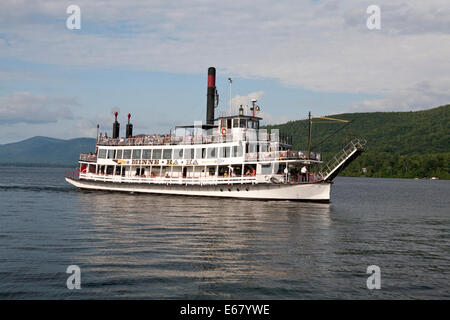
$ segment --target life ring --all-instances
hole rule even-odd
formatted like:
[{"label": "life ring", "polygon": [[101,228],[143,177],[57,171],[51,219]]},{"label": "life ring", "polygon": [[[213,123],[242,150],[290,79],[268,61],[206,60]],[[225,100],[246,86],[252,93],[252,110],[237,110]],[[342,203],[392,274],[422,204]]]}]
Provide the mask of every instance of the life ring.
[{"label": "life ring", "polygon": [[228,134],[227,133],[227,129],[226,128],[222,128],[221,130],[221,134],[224,135]]}]

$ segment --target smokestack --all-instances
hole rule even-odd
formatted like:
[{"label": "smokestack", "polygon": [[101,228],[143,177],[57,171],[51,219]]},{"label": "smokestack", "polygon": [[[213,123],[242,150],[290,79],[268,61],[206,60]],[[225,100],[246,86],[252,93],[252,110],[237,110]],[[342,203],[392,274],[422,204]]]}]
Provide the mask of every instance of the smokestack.
[{"label": "smokestack", "polygon": [[128,117],[128,122],[126,126],[126,138],[128,138],[132,137],[133,133],[132,134],[133,128],[133,126],[130,122],[131,115],[129,112]]},{"label": "smokestack", "polygon": [[214,118],[215,98],[215,94],[216,90],[215,83],[216,74],[216,70],[213,66],[208,69],[208,77],[207,98],[207,107],[206,124],[210,125],[214,125]]},{"label": "smokestack", "polygon": [[115,112],[115,122],[113,124],[113,128],[112,137],[113,139],[117,139],[119,137],[120,125],[118,121],[117,120],[118,112]]}]

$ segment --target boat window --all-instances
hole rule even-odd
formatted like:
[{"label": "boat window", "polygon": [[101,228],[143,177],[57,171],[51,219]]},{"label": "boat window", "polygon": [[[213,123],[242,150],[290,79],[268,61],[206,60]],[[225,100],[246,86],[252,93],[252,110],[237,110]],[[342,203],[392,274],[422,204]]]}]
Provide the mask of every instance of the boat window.
[{"label": "boat window", "polygon": [[206,157],[206,148],[197,148],[196,151],[196,159],[205,159]]},{"label": "boat window", "polygon": [[261,174],[263,175],[267,175],[272,173],[272,169],[271,164],[262,164],[261,169]]},{"label": "boat window", "polygon": [[188,149],[186,149],[184,155],[184,159],[194,159],[194,150],[196,149],[190,148]]},{"label": "boat window", "polygon": [[153,150],[149,149],[144,149],[142,155],[142,159],[151,159],[151,151]]},{"label": "boat window", "polygon": [[255,122],[255,129],[259,129],[259,121],[255,121],[254,124]]},{"label": "boat window", "polygon": [[217,158],[217,148],[208,148],[208,158]]},{"label": "boat window", "polygon": [[238,127],[239,127],[239,119],[233,119],[233,128]]},{"label": "boat window", "polygon": [[124,152],[120,149],[121,150],[117,150],[116,155],[116,159],[122,159],[122,152]]},{"label": "boat window", "polygon": [[258,151],[263,152],[267,152],[268,150],[268,144],[266,143],[260,143],[259,146],[260,146],[260,150]]},{"label": "boat window", "polygon": [[233,146],[233,157],[242,157],[243,155],[243,150],[242,146]]},{"label": "boat window", "polygon": [[232,119],[227,119],[227,129],[231,129],[232,127]]},{"label": "boat window", "polygon": [[247,144],[247,153],[253,153],[257,152],[257,143],[255,142],[251,142]]},{"label": "boat window", "polygon": [[221,122],[221,127],[225,128],[226,126],[226,119],[222,119]]},{"label": "boat window", "polygon": [[240,119],[240,127],[242,128],[246,128],[247,127],[246,123],[246,119]]},{"label": "boat window", "polygon": [[140,159],[141,157],[141,150],[139,149],[134,149],[133,152],[133,159]]},{"label": "boat window", "polygon": [[107,155],[108,159],[114,159],[115,150],[108,150],[108,157]]},{"label": "boat window", "polygon": [[123,159],[131,159],[131,149],[125,149],[123,152]]},{"label": "boat window", "polygon": [[174,149],[174,151],[173,158],[176,159],[183,159],[183,149]]},{"label": "boat window", "polygon": [[98,158],[105,159],[106,157],[106,149],[99,149],[98,156]]},{"label": "boat window", "polygon": [[161,149],[155,149],[153,150],[152,159],[161,159],[162,151]]},{"label": "boat window", "polygon": [[113,174],[114,170],[114,166],[106,166],[106,174],[111,175]]},{"label": "boat window", "polygon": [[226,158],[230,157],[231,153],[230,152],[230,147],[224,147],[220,148],[221,151],[220,158]]},{"label": "boat window", "polygon": [[172,159],[172,149],[164,149],[163,152],[163,159]]}]

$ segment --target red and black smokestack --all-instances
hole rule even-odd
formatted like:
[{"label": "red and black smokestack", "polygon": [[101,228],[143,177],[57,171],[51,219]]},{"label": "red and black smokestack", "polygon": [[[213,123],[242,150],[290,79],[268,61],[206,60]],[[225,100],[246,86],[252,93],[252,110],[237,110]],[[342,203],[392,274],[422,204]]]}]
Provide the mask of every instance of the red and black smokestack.
[{"label": "red and black smokestack", "polygon": [[128,117],[128,122],[126,126],[126,138],[129,138],[133,136],[133,126],[130,122],[131,115],[129,112]]},{"label": "red and black smokestack", "polygon": [[112,138],[115,139],[119,138],[120,125],[118,121],[117,120],[118,112],[115,112],[115,122],[113,123],[113,127]]},{"label": "red and black smokestack", "polygon": [[213,66],[208,69],[208,78],[207,99],[207,107],[206,124],[209,125],[214,125],[214,118],[215,98],[216,88],[215,86],[216,70]]}]

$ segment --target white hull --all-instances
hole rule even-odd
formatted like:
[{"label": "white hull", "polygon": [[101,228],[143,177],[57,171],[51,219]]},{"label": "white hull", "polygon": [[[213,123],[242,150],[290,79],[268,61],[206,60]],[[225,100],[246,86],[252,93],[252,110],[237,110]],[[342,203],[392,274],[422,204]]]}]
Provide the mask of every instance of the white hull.
[{"label": "white hull", "polygon": [[329,202],[330,198],[330,194],[331,182],[306,183],[302,184],[268,184],[264,183],[256,184],[235,184],[230,186],[222,185],[205,186],[191,185],[176,185],[170,184],[166,185],[156,184],[128,183],[101,182],[97,181],[80,180],[66,178],[66,181],[79,188],[91,190],[116,191],[142,193],[164,194],[177,195],[201,196],[253,199],[270,200],[287,200],[308,201]]}]

